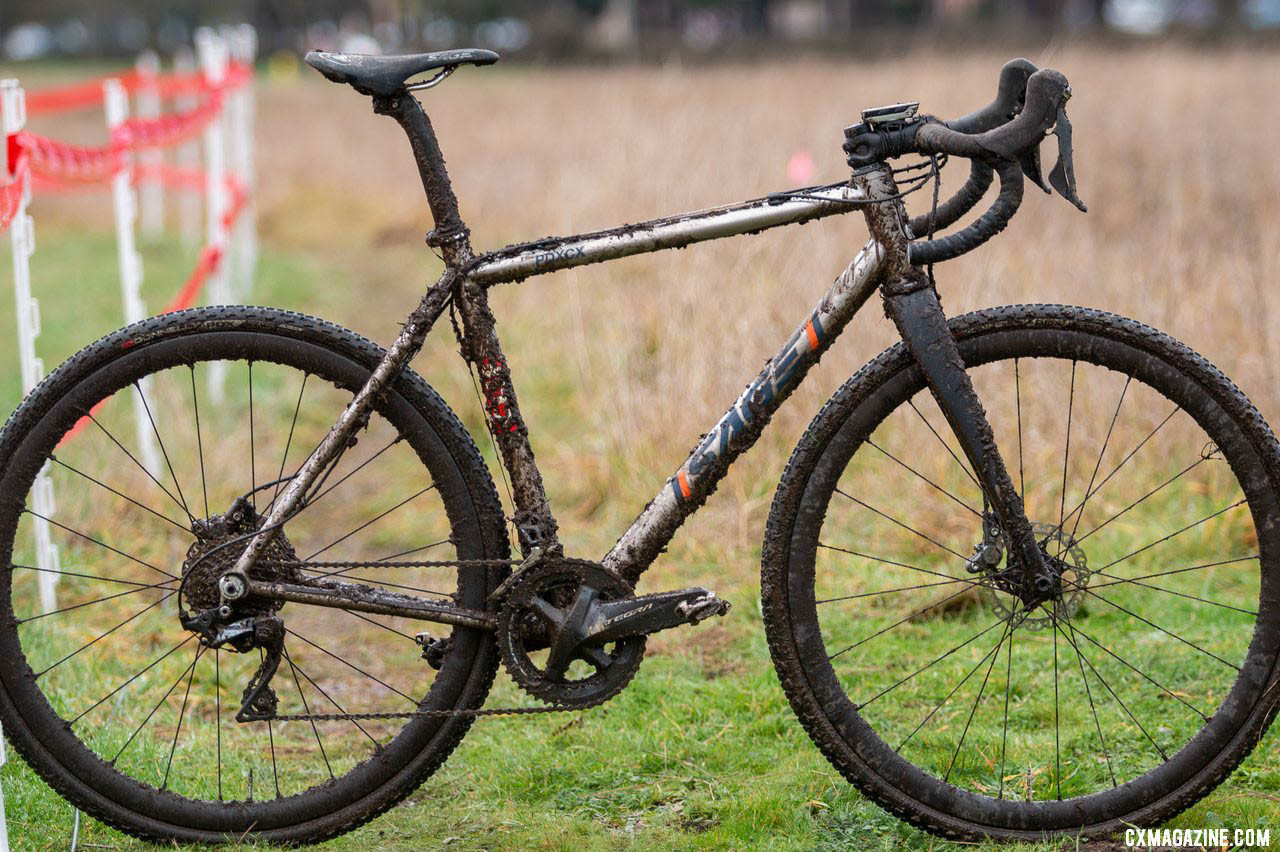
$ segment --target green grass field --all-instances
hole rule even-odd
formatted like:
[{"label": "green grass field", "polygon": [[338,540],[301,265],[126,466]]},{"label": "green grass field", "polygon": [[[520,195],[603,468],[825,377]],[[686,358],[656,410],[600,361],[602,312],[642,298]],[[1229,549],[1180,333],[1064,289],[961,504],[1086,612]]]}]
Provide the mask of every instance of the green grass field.
[{"label": "green grass field", "polygon": [[[783,696],[766,647],[758,589],[760,542],[770,501],[789,451],[823,401],[860,364],[894,339],[875,305],[861,316],[643,581],[641,591],[705,584],[735,604],[727,619],[653,637],[637,680],[606,706],[587,713],[479,721],[445,765],[402,806],[324,848],[593,849],[960,849],[905,825],[858,794],[811,744]],[[1066,50],[1049,58],[1072,77],[1081,187],[1090,216],[1035,195],[1004,238],[939,272],[947,312],[1032,299],[1097,305],[1162,326],[1220,364],[1274,421],[1280,409],[1274,317],[1278,170],[1269,143],[1280,103],[1254,97],[1239,81],[1278,64],[1271,53]],[[821,152],[819,181],[844,177],[838,131],[868,104],[918,97],[939,114],[958,114],[987,99],[1002,56],[980,54],[857,65],[830,63],[696,69],[510,70],[460,75],[432,95],[432,113],[478,247],[613,224],[779,189],[788,153],[801,147]],[[598,558],[806,309],[865,237],[860,223],[839,221],[553,276],[543,283],[494,291],[494,307],[566,545],[572,554]],[[420,245],[426,215],[402,138],[346,90],[305,82],[262,88],[259,112],[262,258],[254,301],[329,317],[384,343],[439,265]],[[39,200],[33,277],[45,325],[38,348],[48,368],[120,324],[116,258],[105,197]],[[1271,731],[1240,770],[1170,826],[1269,829],[1280,844],[1280,733]],[[74,813],[11,752],[1,775],[14,848],[64,849]],[[1194,487],[1171,491],[1117,522],[1088,553],[1096,566],[1212,508]],[[498,477],[480,409],[448,328],[440,327],[414,365],[458,413]],[[1116,644],[1191,702],[1220,700],[1220,672],[1138,629]],[[991,600],[974,596],[904,627],[915,660],[953,647],[991,622]],[[1065,754],[1063,785],[1101,777],[1078,673],[1064,671],[1065,718],[1080,735]],[[929,495],[860,456],[847,475],[861,498],[903,516]],[[144,244],[147,307],[155,311],[184,280],[195,254],[168,239]],[[1221,171],[1207,133],[1186,133],[1186,115],[1248,112],[1261,131],[1231,139],[1230,159],[1254,167]],[[997,783],[998,717],[978,714],[959,765],[973,785]],[[918,544],[843,508],[848,540],[905,563],[927,555]],[[1185,619],[1206,643],[1239,640],[1239,613],[1195,611],[1181,598],[1165,602],[1160,620]],[[910,759],[945,770],[973,691],[916,743]],[[887,731],[906,732],[931,704],[942,675],[873,708]],[[840,669],[851,695],[902,666],[891,643]],[[868,632],[896,619],[897,608],[853,603],[823,621],[824,629]],[[1029,459],[1046,473],[1033,490],[1032,520],[1058,520],[1061,457]],[[1163,743],[1187,733],[1173,701],[1152,697],[1132,707]],[[927,532],[969,552],[973,527],[959,511],[920,512]],[[1105,719],[1131,747],[1112,753],[1118,771],[1141,769],[1151,758],[1134,727],[1111,706]],[[1028,425],[1029,435],[1059,438],[1061,380],[1034,385],[1045,417]],[[1155,480],[1199,445],[1172,431],[1142,474]],[[1181,541],[1177,559],[1249,533],[1225,520]],[[1015,704],[1016,743],[1044,745],[1044,705]],[[1081,383],[1080,411],[1105,420],[1116,388],[1103,379]],[[80,848],[145,849],[145,845],[86,819]],[[1052,634],[1040,633],[1013,671],[1045,681]],[[100,657],[76,670],[87,688],[110,683],[119,662]],[[957,652],[946,671],[954,677],[980,663],[994,641],[982,640]],[[1141,103],[1104,96],[1116,76],[1152,83]],[[1072,471],[1082,489],[1101,435],[1084,433]],[[123,547],[174,560],[176,543],[116,540]],[[489,707],[527,701],[500,672]],[[85,512],[93,491],[58,487],[60,507]],[[875,591],[894,579],[862,564],[850,581]],[[1038,794],[1055,778],[1046,765],[1008,771],[1011,786],[1029,769]],[[464,122],[475,111],[522,127],[518,143],[486,122]],[[15,369],[0,374],[0,408],[19,403]],[[1211,590],[1244,601],[1255,588],[1243,576]],[[391,490],[367,486],[354,507],[368,512]],[[1230,203],[1249,215],[1212,221],[1200,213]],[[939,477],[950,490],[965,487],[937,452]],[[78,633],[49,631],[49,649],[70,648]],[[1012,402],[997,374],[988,379],[992,403]],[[0,297],[0,329],[12,329],[12,298]],[[1099,502],[1109,516],[1124,508],[1122,491]],[[0,358],[15,363],[13,337],[0,334]],[[414,531],[405,520],[383,533],[387,543]],[[909,436],[887,448],[914,463]],[[1211,589],[1187,579],[1174,588],[1200,596]],[[1104,610],[1087,610],[1092,623],[1112,624]],[[121,732],[106,724],[96,733],[109,742]],[[155,747],[139,759],[162,762]],[[86,553],[66,545],[64,560]]]},{"label": "green grass field", "polygon": [[[364,828],[327,845],[333,849],[398,848],[698,848],[859,849],[942,848],[949,845],[906,826],[864,799],[834,772],[808,740],[786,704],[770,664],[749,564],[730,571],[728,584],[707,579],[725,571],[713,548],[705,544],[678,548],[693,576],[712,584],[737,605],[728,620],[658,637],[635,684],[605,707],[589,713],[480,721],[447,764],[402,806]],[[1273,734],[1220,790],[1173,822],[1173,826],[1280,828],[1280,740]],[[17,848],[61,848],[71,835],[72,809],[12,755],[3,772],[10,831]],[[69,286],[84,269],[98,269],[107,284],[113,276],[113,243],[101,235],[60,232],[44,237],[41,285],[63,279]],[[84,286],[92,295],[92,326],[49,314],[40,345],[51,361],[114,324],[115,294],[107,287]],[[264,256],[257,301],[292,305],[304,299],[306,283],[325,271],[313,260],[270,251]],[[947,649],[991,618],[982,605],[922,623],[915,635],[928,648]],[[189,255],[171,244],[148,252],[148,298],[160,303],[171,282],[179,279]],[[137,848],[138,842],[87,819],[81,826],[81,848]],[[552,372],[534,370],[522,387],[529,398],[558,398],[567,392]],[[1197,671],[1170,660],[1160,676],[1193,690]],[[517,691],[501,674],[489,706],[522,703]],[[915,758],[946,763],[952,742],[941,736]],[[1144,718],[1160,719],[1168,706],[1158,701],[1132,708]],[[977,724],[972,742],[995,742],[999,731]],[[872,626],[880,615],[853,609],[847,617]],[[975,645],[961,655],[967,667],[986,652]],[[16,388],[5,385],[6,406],[16,401]],[[900,716],[911,716],[910,703],[903,703]],[[1075,848],[1069,841],[1049,848]]]}]

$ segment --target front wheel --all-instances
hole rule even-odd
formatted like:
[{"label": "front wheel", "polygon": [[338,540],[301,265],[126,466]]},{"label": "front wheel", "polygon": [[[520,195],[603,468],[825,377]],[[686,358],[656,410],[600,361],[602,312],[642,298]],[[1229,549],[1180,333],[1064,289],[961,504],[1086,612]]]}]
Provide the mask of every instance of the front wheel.
[{"label": "front wheel", "polygon": [[945,837],[1035,839],[1054,834],[1098,835],[1166,820],[1217,786],[1254,749],[1280,705],[1280,455],[1275,438],[1252,405],[1220,372],[1178,342],[1136,322],[1093,310],[1058,306],[1017,306],[977,312],[951,321],[951,328],[1057,582],[1048,594],[1025,591],[998,528],[983,530],[987,504],[911,357],[901,343],[882,354],[844,385],[814,420],[790,460],[773,504],[763,550],[763,603],[772,656],[787,696],[811,737],[834,766],[878,804],[918,826]]},{"label": "front wheel", "polygon": [[[441,764],[463,737],[495,674],[498,658],[491,634],[473,628],[444,629],[403,617],[294,604],[237,602],[225,623],[261,617],[282,620],[283,658],[269,684],[276,714],[295,721],[236,721],[246,690],[265,656],[257,640],[207,644],[186,616],[218,608],[217,578],[239,554],[233,543],[261,524],[288,477],[302,464],[383,356],[378,346],[334,325],[290,312],[262,308],[208,307],[149,319],[99,340],[64,364],[27,398],[0,434],[0,627],[0,719],[14,747],[49,784],[84,811],[131,834],[162,840],[225,842],[251,834],[272,841],[314,841],[360,825],[398,802]],[[332,577],[481,609],[503,575],[502,567],[363,564],[505,559],[508,553],[498,495],[471,438],[442,400],[416,375],[406,369],[374,404],[374,411],[253,570],[271,572],[268,562],[307,561],[307,572],[263,576],[297,582]],[[437,636],[427,661],[414,635],[428,625]],[[404,715],[421,709],[462,714]]]}]

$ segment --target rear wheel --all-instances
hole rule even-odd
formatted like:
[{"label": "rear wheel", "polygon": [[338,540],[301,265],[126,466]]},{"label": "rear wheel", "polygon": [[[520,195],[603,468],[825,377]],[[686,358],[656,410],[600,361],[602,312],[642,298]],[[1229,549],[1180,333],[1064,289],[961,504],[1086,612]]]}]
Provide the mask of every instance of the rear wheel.
[{"label": "rear wheel", "polygon": [[[789,699],[815,743],[843,774],[880,805],[923,828],[948,837],[1034,838],[1056,833],[1098,835],[1168,819],[1208,793],[1244,759],[1263,735],[1280,702],[1280,479],[1276,440],[1246,398],[1211,365],[1172,339],[1137,323],[1100,312],[1056,306],[1022,306],[979,312],[951,321],[953,333],[1058,583],[1051,595],[1022,594],[998,530],[984,532],[985,501],[919,372],[902,344],[883,353],[846,384],[814,420],[788,465],[771,511],[763,554],[763,600],[772,656]],[[970,559],[983,544],[996,546],[988,563]]]},{"label": "rear wheel", "polygon": [[[215,559],[198,559],[241,529],[252,529],[378,362],[382,350],[351,332],[298,314],[260,308],[210,307],[150,319],[94,343],[57,370],[23,403],[0,435],[0,551],[9,570],[0,574],[0,717],[16,749],[50,785],[93,816],[140,837],[220,842],[250,832],[275,841],[312,841],[346,831],[392,806],[441,765],[470,726],[467,716],[236,722],[244,691],[263,657],[261,649],[207,648],[179,619],[217,604]],[[505,568],[360,568],[343,562],[505,559],[509,554],[498,497],[474,443],[448,407],[419,377],[405,370],[272,548],[276,560],[323,560],[334,564],[305,571],[482,609]],[[294,604],[257,606],[283,619],[284,651],[271,685],[281,715],[332,716],[478,708],[483,702],[499,659],[490,633],[387,616]],[[414,635],[429,626],[436,635],[430,666]],[[38,494],[51,480],[56,508]]]}]

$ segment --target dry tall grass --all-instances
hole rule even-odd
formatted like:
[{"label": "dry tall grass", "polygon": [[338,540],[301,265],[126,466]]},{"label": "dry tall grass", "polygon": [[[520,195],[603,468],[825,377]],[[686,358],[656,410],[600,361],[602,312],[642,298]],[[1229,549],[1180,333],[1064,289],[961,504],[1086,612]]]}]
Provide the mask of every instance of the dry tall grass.
[{"label": "dry tall grass", "polygon": [[[1058,301],[1095,306],[1134,316],[1180,338],[1224,368],[1271,418],[1280,418],[1280,385],[1271,326],[1280,309],[1275,283],[1280,268],[1280,101],[1259,84],[1280,77],[1280,55],[1257,52],[1202,52],[1170,47],[1121,53],[1081,48],[1029,56],[1064,71],[1073,83],[1079,188],[1091,211],[1082,216],[1062,200],[1031,194],[1007,234],[974,255],[939,267],[940,289],[949,313],[1016,301]],[[465,71],[425,96],[478,250],[550,233],[581,231],[784,189],[789,154],[807,148],[820,165],[814,181],[842,179],[841,129],[865,106],[917,98],[925,111],[954,116],[989,101],[1003,52],[854,63],[805,61],[704,68],[673,66],[620,69],[535,70],[509,66]],[[493,299],[545,474],[572,550],[600,554],[801,317],[865,238],[859,215],[569,272],[498,290]],[[313,298],[292,307],[332,317],[384,341],[438,267],[419,240],[429,221],[405,141],[395,124],[371,114],[366,99],[307,73],[302,83],[262,88],[259,125],[262,230],[268,246],[305,251],[333,263],[334,277],[314,283]],[[788,451],[822,401],[863,361],[894,339],[891,328],[873,303],[784,410],[759,447],[735,469],[709,507],[678,540],[679,554],[697,559],[699,539],[743,566],[746,580],[769,498]],[[474,410],[470,383],[450,361],[453,344],[444,327],[418,365],[458,408]]]}]

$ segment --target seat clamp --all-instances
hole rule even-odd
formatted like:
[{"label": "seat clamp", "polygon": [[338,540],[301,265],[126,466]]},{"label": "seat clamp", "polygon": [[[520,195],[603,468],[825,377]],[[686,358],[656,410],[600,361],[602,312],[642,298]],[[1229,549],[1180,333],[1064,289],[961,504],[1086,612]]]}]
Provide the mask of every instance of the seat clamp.
[{"label": "seat clamp", "polygon": [[464,226],[459,226],[447,229],[434,228],[428,231],[425,237],[425,241],[428,246],[435,248],[439,248],[449,243],[464,241],[469,235],[469,229]]}]

